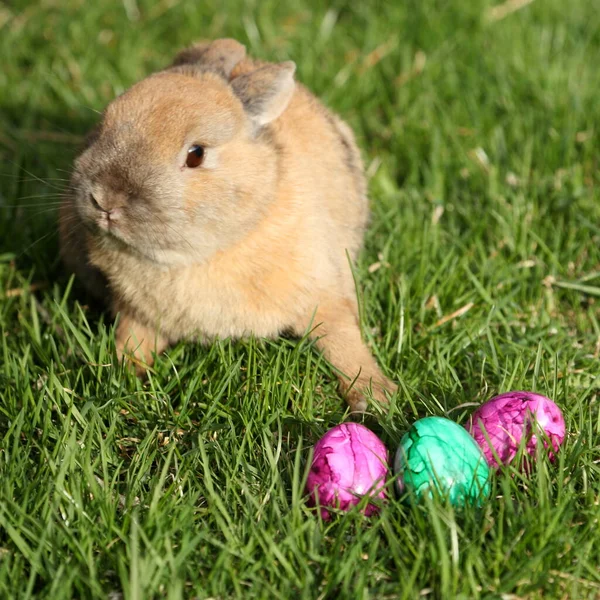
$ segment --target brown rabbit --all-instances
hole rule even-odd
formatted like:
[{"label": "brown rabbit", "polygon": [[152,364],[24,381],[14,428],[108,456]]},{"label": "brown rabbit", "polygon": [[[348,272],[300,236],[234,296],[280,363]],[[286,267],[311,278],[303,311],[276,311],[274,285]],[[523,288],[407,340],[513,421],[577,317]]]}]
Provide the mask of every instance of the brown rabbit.
[{"label": "brown rabbit", "polygon": [[108,300],[115,315],[120,314],[116,335],[119,352],[142,366],[151,364],[154,355],[182,338],[241,337],[250,334],[273,338],[285,330],[301,335],[308,332],[338,372],[343,391],[352,410],[366,410],[365,391],[371,387],[373,396],[382,401],[397,388],[381,372],[361,337],[353,278],[347,256],[354,261],[361,246],[368,217],[368,201],[362,163],[351,129],[294,80],[295,63],[268,64],[247,59],[244,46],[233,40],[223,39],[182,51],[170,67],[139,82],[107,106],[101,124],[74,165],[73,194],[60,209],[61,252],[65,262],[94,293]]}]

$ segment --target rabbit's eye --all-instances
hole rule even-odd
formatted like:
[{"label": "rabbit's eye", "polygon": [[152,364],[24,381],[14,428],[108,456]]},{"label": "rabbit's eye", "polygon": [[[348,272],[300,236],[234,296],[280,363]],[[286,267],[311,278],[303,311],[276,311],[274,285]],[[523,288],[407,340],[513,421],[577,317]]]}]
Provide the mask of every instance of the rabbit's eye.
[{"label": "rabbit's eye", "polygon": [[204,159],[205,152],[203,147],[198,145],[192,145],[188,151],[186,159],[186,166],[189,168],[195,168],[201,165]]}]

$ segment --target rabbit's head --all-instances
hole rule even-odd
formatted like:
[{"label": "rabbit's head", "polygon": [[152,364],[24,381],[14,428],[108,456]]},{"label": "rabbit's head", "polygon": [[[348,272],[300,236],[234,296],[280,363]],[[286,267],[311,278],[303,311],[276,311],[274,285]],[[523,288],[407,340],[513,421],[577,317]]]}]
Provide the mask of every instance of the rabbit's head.
[{"label": "rabbit's head", "polygon": [[183,265],[201,261],[237,242],[249,233],[269,210],[278,181],[278,149],[271,139],[268,126],[285,110],[294,92],[294,62],[260,66],[230,80],[232,70],[245,56],[245,48],[233,40],[224,40],[194,47],[181,53],[170,68],[142,80],[111,103],[104,112],[102,121],[86,149],[76,160],[73,181],[75,191],[74,206],[81,219],[102,246],[118,247],[164,265]]}]

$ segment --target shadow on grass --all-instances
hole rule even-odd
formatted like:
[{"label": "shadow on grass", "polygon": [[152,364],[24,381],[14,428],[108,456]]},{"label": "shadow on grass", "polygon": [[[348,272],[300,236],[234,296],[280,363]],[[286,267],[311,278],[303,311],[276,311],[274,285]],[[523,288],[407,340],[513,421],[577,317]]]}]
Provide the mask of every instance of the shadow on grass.
[{"label": "shadow on grass", "polygon": [[[73,159],[82,148],[86,136],[98,120],[98,114],[83,108],[79,110],[64,109],[31,111],[24,112],[23,106],[4,104],[0,106],[3,127],[0,131],[0,161],[3,165],[0,171],[0,254],[5,262],[10,262],[16,274],[15,285],[27,280],[40,288],[47,288],[57,284],[61,290],[66,290],[70,277],[60,261],[57,218],[60,201],[68,191]],[[95,318],[102,312],[102,306],[91,298],[79,283],[75,281],[70,298],[92,307]]]}]

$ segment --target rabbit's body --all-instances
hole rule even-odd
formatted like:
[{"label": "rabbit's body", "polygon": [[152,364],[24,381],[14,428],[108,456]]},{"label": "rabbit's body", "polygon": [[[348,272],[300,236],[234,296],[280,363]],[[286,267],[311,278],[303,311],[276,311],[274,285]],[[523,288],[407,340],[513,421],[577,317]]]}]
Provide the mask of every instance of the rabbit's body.
[{"label": "rabbit's body", "polygon": [[[318,254],[319,249],[293,229],[303,226],[297,216],[285,215],[271,215],[241,244],[218,253],[207,262],[185,266],[166,267],[159,264],[144,264],[140,270],[140,257],[112,250],[95,249],[92,241],[90,257],[92,263],[104,272],[121,301],[134,307],[140,318],[147,323],[155,323],[171,342],[198,334],[207,337],[241,337],[251,333],[260,337],[272,337],[295,325],[308,309],[316,309],[316,300],[328,280],[341,279],[331,261]],[[277,236],[266,243],[261,234],[268,234],[275,229]],[[282,224],[288,225],[287,230],[282,230]]]},{"label": "rabbit's body", "polygon": [[[344,388],[358,378],[347,399],[354,409],[365,409],[364,389],[373,383],[373,394],[384,400],[382,390],[395,387],[383,376],[360,338],[353,278],[348,259],[354,260],[361,246],[368,215],[368,202],[361,160],[350,129],[311,94],[288,78],[290,67],[256,63],[244,57],[235,41],[223,40],[182,53],[175,69],[149,77],[108,106],[99,136],[78,161],[74,184],[80,193],[62,207],[63,257],[84,279],[96,269],[107,279],[113,311],[120,314],[117,344],[149,363],[152,354],[181,339],[255,336],[274,337],[287,330],[300,335],[311,329],[329,360],[342,372]],[[189,145],[195,149],[202,140],[202,166],[189,168]],[[89,225],[84,235],[80,223]]]}]

